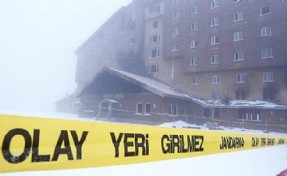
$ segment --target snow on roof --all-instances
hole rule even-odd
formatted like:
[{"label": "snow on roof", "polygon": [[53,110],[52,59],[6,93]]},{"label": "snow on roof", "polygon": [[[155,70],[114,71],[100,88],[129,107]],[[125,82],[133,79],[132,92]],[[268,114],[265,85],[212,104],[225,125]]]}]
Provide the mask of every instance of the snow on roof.
[{"label": "snow on roof", "polygon": [[111,99],[104,99],[107,101],[113,103],[120,103],[118,101]]},{"label": "snow on roof", "polygon": [[184,93],[182,93],[174,88],[168,85],[152,79],[146,77],[140,76],[130,73],[123,71],[117,70],[113,68],[107,67],[105,67],[104,70],[117,75],[124,79],[132,82],[146,89],[151,92],[156,94],[162,97],[168,97],[184,99],[189,100],[192,98],[190,96]]},{"label": "snow on roof", "polygon": [[225,103],[224,103],[220,100],[205,100],[197,99],[193,98],[193,101],[197,102],[202,105],[206,107],[213,107],[232,108],[250,108],[269,109],[287,109],[287,106],[285,105],[280,105],[272,102],[257,100],[230,100]]},{"label": "snow on roof", "polygon": [[232,100],[234,101],[230,101],[230,105],[233,106],[245,106],[243,107],[253,106],[265,108],[285,108],[285,110],[287,106],[285,105],[280,105],[272,102],[257,100],[253,101],[239,100]]}]

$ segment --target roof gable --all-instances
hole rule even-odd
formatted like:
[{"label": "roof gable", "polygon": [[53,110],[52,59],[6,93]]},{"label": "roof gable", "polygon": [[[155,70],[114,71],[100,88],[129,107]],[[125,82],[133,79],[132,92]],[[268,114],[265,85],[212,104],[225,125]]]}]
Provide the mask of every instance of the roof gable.
[{"label": "roof gable", "polygon": [[[190,100],[192,98],[188,95],[183,93],[165,84],[152,79],[140,76],[130,73],[123,71],[118,70],[108,67],[104,67],[102,71],[96,75],[95,79],[83,90],[81,94],[96,93],[103,93],[103,91],[109,91],[105,89],[117,89],[117,92],[115,92],[111,91],[110,93],[120,93],[127,89],[128,88],[128,92],[133,93],[140,91],[140,89],[146,90],[161,97],[166,97],[182,99],[186,100]],[[110,75],[110,79],[110,80],[105,79],[105,75]],[[134,85],[132,86],[130,85],[128,86],[128,83]],[[113,78],[112,80],[111,78],[112,76]],[[105,85],[100,85],[103,84]],[[124,86],[126,87],[121,87]]]}]

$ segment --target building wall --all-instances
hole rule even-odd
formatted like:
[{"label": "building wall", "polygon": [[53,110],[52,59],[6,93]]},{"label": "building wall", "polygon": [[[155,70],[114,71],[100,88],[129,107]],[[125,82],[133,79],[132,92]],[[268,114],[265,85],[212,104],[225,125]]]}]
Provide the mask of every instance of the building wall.
[{"label": "building wall", "polygon": [[[189,93],[194,96],[205,99],[214,99],[213,94],[220,93],[219,99],[236,99],[236,89],[244,89],[246,92],[246,99],[251,100],[263,100],[262,92],[265,87],[270,84],[275,87],[277,93],[272,101],[287,104],[286,91],[286,74],[284,70],[287,64],[287,51],[282,48],[287,48],[287,30],[286,32],[287,23],[284,18],[287,14],[286,10],[287,6],[286,2],[280,1],[249,1],[245,0],[238,2],[219,0],[219,7],[211,8],[210,1],[201,1],[197,0],[187,1],[179,0],[175,4],[171,1],[164,1],[165,11],[163,18],[164,23],[163,36],[164,40],[163,47],[163,58],[159,65],[159,72],[153,76],[157,79]],[[263,72],[273,72],[274,81],[271,83],[262,83],[262,76]],[[241,84],[235,83],[237,73],[246,73],[246,84]],[[262,48],[272,48],[272,57],[262,59]],[[261,28],[270,26],[272,32],[271,36],[261,36]],[[266,6],[270,7],[271,13],[266,15],[260,15],[260,9]],[[238,41],[234,41],[234,33],[240,31],[243,33],[243,40]],[[213,75],[220,75],[220,84],[211,84]],[[234,21],[234,14],[238,12],[242,12],[243,16],[242,20]],[[243,52],[244,58],[235,61],[234,56],[236,52]],[[211,44],[211,36],[219,36],[219,44]],[[219,59],[218,63],[211,63],[211,55],[218,55]],[[212,26],[210,21],[217,16],[220,24]],[[199,77],[199,85],[193,86],[192,81],[193,77]],[[193,57],[197,58],[197,63],[191,67],[190,60]],[[198,12],[192,14],[191,9],[193,6],[197,6]],[[198,29],[192,30],[190,25],[198,23]],[[199,44],[193,48],[190,43],[194,40]],[[175,62],[174,78],[172,81],[172,68]],[[172,45],[178,45],[177,51],[172,51]],[[178,34],[173,34],[174,28],[178,28]]]},{"label": "building wall", "polygon": [[[197,73],[183,74],[179,74],[180,76],[176,81],[176,86],[187,92],[195,97],[199,98],[208,99],[217,99],[212,95],[218,91],[220,100],[232,100],[239,99],[236,95],[236,91],[241,90],[245,92],[245,99],[252,100],[263,100],[264,98],[263,93],[266,88],[271,88],[274,94],[274,98],[269,100],[274,102],[283,103],[287,103],[286,94],[286,75],[284,72],[284,67],[268,67],[270,68],[250,69],[246,69],[226,71],[211,72]],[[273,76],[273,80],[267,81],[263,81],[263,74],[266,72],[272,72]],[[238,74],[242,74],[245,75],[244,82],[238,82],[237,77]],[[219,75],[219,83],[217,84],[213,83],[213,76]],[[194,76],[198,78],[198,83],[194,83],[193,80]]]},{"label": "building wall", "polygon": [[[272,101],[287,104],[286,72],[287,64],[287,22],[285,18],[287,14],[287,3],[283,1],[266,0],[262,1],[252,0],[231,1],[218,0],[219,7],[211,8],[211,1],[193,0],[179,0],[175,1],[157,0],[134,0],[131,4],[125,7],[114,15],[78,52],[78,60],[76,81],[80,89],[86,86],[100,69],[104,66],[119,68],[117,60],[119,53],[128,54],[131,49],[137,54],[136,59],[144,59],[143,66],[147,73],[151,65],[158,65],[156,71],[148,75],[154,78],[186,92],[195,97],[206,99],[237,99],[236,92],[239,88],[245,92],[245,99],[252,100],[264,100],[263,91],[266,87],[270,87],[276,92]],[[273,81],[268,83],[262,82],[263,72],[273,72]],[[272,48],[272,57],[262,59],[262,52],[263,48]],[[236,83],[235,79],[238,73],[246,74],[245,83]],[[261,36],[262,27],[271,27],[271,36]],[[243,40],[234,41],[234,32],[243,32]],[[261,15],[260,8],[269,6],[271,14]],[[244,59],[235,60],[234,56],[236,52],[243,52]],[[242,20],[234,20],[234,13],[242,12],[243,16]],[[219,44],[211,44],[211,36],[219,36]],[[220,84],[212,84],[213,75],[218,75],[220,79]],[[219,55],[218,63],[211,63],[211,55]],[[151,57],[152,49],[159,49],[159,56]],[[157,43],[151,41],[151,37],[155,35],[161,36]],[[152,28],[154,20],[159,20],[159,28]],[[211,25],[212,18],[218,18],[218,25]],[[129,30],[130,21],[135,23],[135,30]],[[197,58],[196,64],[190,65],[191,58]],[[198,77],[198,85],[192,84],[194,77]],[[191,47],[191,41],[197,41],[196,47]],[[197,28],[192,29],[192,24],[198,24]],[[178,28],[178,33],[173,33],[174,28]],[[159,11],[154,13],[157,5],[159,6]],[[177,48],[172,49],[175,44]]]},{"label": "building wall", "polygon": [[[173,44],[177,43],[179,46],[179,52],[175,53],[175,57],[183,56],[186,58],[196,55],[200,61],[197,66],[186,70],[186,72],[192,71],[192,72],[225,70],[254,67],[265,67],[271,65],[277,65],[286,64],[285,57],[286,53],[283,48],[286,47],[286,40],[281,38],[287,34],[283,31],[287,24],[284,19],[287,12],[283,9],[287,7],[286,2],[278,1],[248,1],[236,2],[219,0],[219,7],[215,8],[210,8],[210,1],[184,1],[180,1],[176,4],[173,4],[172,1],[165,1],[165,8],[166,10],[164,24],[165,31],[164,54],[164,58],[172,58],[173,54],[170,49]],[[261,48],[270,47],[273,49],[273,57],[277,59],[261,59]],[[210,54],[218,54],[224,63],[220,64],[216,67],[210,64]],[[244,63],[238,62],[234,62],[233,56],[235,51],[243,51],[245,56]],[[271,26],[272,36],[261,37],[260,34],[261,27]],[[266,15],[260,15],[260,7],[270,6],[271,13]],[[243,31],[243,40],[238,41],[234,41],[234,32]],[[234,13],[242,11],[243,19],[238,21],[234,21]],[[219,36],[219,44],[211,44],[211,36]],[[219,21],[218,25],[211,26],[211,20],[216,17]],[[189,47],[192,40],[198,41],[198,46],[194,48]],[[191,7],[198,6],[198,13],[191,13]],[[195,23],[199,24],[197,30],[191,30],[191,25]],[[178,34],[172,35],[173,28],[178,28]],[[174,19],[173,14],[179,12],[178,18]]]},{"label": "building wall", "polygon": [[[81,96],[81,101],[84,105],[80,111],[80,116],[87,117],[99,117],[99,106],[101,106],[101,102],[106,99],[110,99],[115,100],[120,103],[120,107],[118,111],[118,118],[137,119],[137,118],[142,119],[160,121],[160,122],[167,121],[186,119],[186,117],[191,115],[192,111],[196,112],[195,104],[192,103],[192,102],[170,98],[163,98],[153,94],[149,93],[138,93],[136,94],[120,94],[92,95],[88,95],[88,94]],[[137,113],[137,103],[142,103],[143,105],[147,104],[151,105],[150,113],[146,114],[144,113]],[[169,114],[169,105],[173,105],[177,107],[177,112],[175,116]]]},{"label": "building wall", "polygon": [[286,126],[287,124],[287,111],[285,110],[256,109],[250,110],[249,112],[255,111],[259,113],[260,117],[259,121],[243,120],[239,118],[239,109],[220,109],[220,118],[221,122],[219,122],[221,126],[222,125],[228,127],[232,127],[249,129],[264,130],[269,131],[286,132],[287,130]]},{"label": "building wall", "polygon": [[143,1],[136,0],[130,4],[120,9],[112,16],[76,51],[78,57],[77,62],[76,82],[78,85],[78,90],[81,90],[90,83],[96,74],[105,66],[121,69],[121,65],[123,65],[118,62],[125,62],[124,58],[128,58],[140,60],[142,59],[143,51],[142,53],[143,43],[143,34],[144,22],[143,20],[144,16]]},{"label": "building wall", "polygon": [[163,18],[165,11],[165,9],[163,1],[153,1],[155,2],[150,2],[145,8],[144,18],[145,22],[144,33],[144,54],[143,58],[144,58],[146,72],[148,73],[150,77],[157,77],[157,75],[161,69],[158,65],[161,65],[163,52],[163,44],[164,40],[163,35],[164,23]]},{"label": "building wall", "polygon": [[[107,117],[108,118],[117,118],[143,121],[148,121],[161,123],[169,121],[175,121],[182,120],[191,123],[201,125],[207,124],[209,122],[214,122],[220,124],[218,125],[234,128],[240,128],[261,130],[283,132],[287,131],[286,124],[287,126],[287,111],[276,109],[272,110],[268,109],[240,109],[218,108],[214,109],[204,108],[210,110],[210,116],[205,117],[203,107],[190,101],[181,100],[170,98],[163,98],[151,93],[138,93],[134,94],[121,94],[91,95],[88,94],[81,96],[81,101],[83,105],[82,109],[80,109],[80,117],[85,117],[106,118],[100,115],[99,110],[102,100],[109,99],[115,100],[121,104],[116,111],[115,116]],[[137,113],[137,103],[150,104],[151,109],[149,113]],[[175,105],[177,108],[177,115],[169,115],[169,105]],[[246,119],[246,112],[250,116],[251,112],[255,118],[258,113],[259,114],[258,119],[254,120]],[[243,110],[243,113],[239,113]]]}]

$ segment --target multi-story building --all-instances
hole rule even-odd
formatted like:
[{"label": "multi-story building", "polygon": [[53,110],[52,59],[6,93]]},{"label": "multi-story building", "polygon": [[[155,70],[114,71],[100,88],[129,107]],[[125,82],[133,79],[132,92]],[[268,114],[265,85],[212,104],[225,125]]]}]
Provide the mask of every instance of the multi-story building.
[{"label": "multi-story building", "polygon": [[76,81],[80,90],[87,86],[93,79],[102,67],[106,66],[139,74],[149,77],[166,84],[181,92],[188,94],[203,107],[200,111],[202,117],[225,118],[229,116],[231,112],[228,108],[237,110],[232,111],[232,116],[236,115],[240,119],[251,121],[261,122],[260,112],[267,119],[274,115],[272,108],[268,102],[274,102],[278,111],[278,123],[287,121],[287,106],[276,106],[280,104],[287,104],[287,22],[285,18],[287,14],[287,2],[283,0],[133,0],[129,5],[120,9],[77,50],[78,60]]},{"label": "multi-story building", "polygon": [[144,25],[143,18],[143,1],[135,1],[127,6],[121,8],[116,12],[81,46],[77,49],[76,53],[78,57],[77,62],[76,82],[78,85],[78,91],[82,90],[85,87],[89,84],[97,73],[101,70],[103,66],[109,66],[114,68],[125,69],[125,70],[137,73],[138,69],[136,66],[142,62],[143,32]]},{"label": "multi-story building", "polygon": [[[162,0],[145,8],[151,8],[157,4],[161,4],[163,13],[162,16],[155,16],[152,20],[160,20],[163,28],[163,35],[161,38],[160,56],[153,60],[145,57],[146,63],[158,62],[153,74],[156,79],[163,81],[195,96],[199,98],[217,100],[241,99],[254,100],[262,100],[273,101],[286,104],[287,102],[286,76],[287,54],[285,49],[287,46],[287,30],[286,32],[287,21],[283,19],[287,14],[287,2],[266,0],[262,1],[244,0],[180,0],[166,1]],[[154,29],[150,29],[145,32],[146,35]],[[150,28],[147,24],[145,29]]]}]

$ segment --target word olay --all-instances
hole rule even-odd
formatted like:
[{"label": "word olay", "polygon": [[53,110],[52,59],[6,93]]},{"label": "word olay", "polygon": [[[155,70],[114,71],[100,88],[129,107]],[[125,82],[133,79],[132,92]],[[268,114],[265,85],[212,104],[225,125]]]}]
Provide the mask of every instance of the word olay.
[{"label": "word olay", "polygon": [[[31,135],[26,129],[17,128],[19,129],[12,129],[5,135],[2,146],[2,153],[5,160],[10,163],[20,163],[27,159],[32,152],[31,162],[44,162],[57,161],[60,155],[67,155],[68,160],[72,160],[76,159],[78,160],[82,159],[82,146],[86,139],[88,132],[84,131],[79,137],[76,131],[71,131],[69,132],[65,130],[61,131],[58,137],[57,143],[55,145],[53,153],[51,158],[51,154],[39,154],[40,133],[40,129],[34,129]],[[23,152],[19,155],[15,156],[11,153],[10,147],[11,141],[17,136],[21,136],[24,140]],[[76,154],[72,154],[71,145],[77,150]],[[68,135],[71,135],[73,140],[73,145],[69,139]],[[73,156],[76,155],[76,157]]]}]

